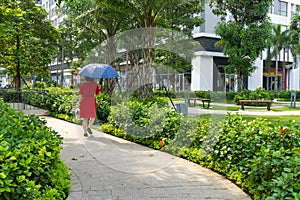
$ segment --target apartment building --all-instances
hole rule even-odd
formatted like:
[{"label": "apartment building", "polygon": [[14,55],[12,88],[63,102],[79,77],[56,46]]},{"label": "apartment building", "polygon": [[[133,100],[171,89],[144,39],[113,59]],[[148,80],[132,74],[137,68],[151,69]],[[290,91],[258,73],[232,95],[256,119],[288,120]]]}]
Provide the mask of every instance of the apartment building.
[{"label": "apartment building", "polygon": [[[220,21],[218,17],[213,14],[212,11],[208,5],[206,5],[203,13],[201,13],[201,17],[205,19],[205,23],[194,31],[194,39],[200,42],[200,47],[197,49],[196,56],[192,61],[193,67],[191,80],[191,90],[209,90],[213,91],[217,90],[226,91],[237,91],[237,76],[234,74],[227,73],[224,67],[227,63],[228,58],[222,53],[221,49],[215,47],[214,45],[220,38],[214,34],[214,26]],[[293,64],[293,59],[290,50],[282,50],[278,57],[279,61],[278,72],[278,89],[296,90],[300,89],[300,80],[299,60],[296,68]],[[266,50],[254,63],[257,68],[249,77],[244,78],[243,83],[244,88],[254,90],[257,88],[262,87],[268,90],[275,90],[275,59],[273,60],[271,68],[272,69],[267,72],[265,64],[266,56]],[[272,24],[282,24],[283,28],[289,26],[292,15],[297,11],[297,7],[300,6],[300,0],[274,0],[273,5],[269,11],[269,16]]]},{"label": "apartment building", "polygon": [[[60,53],[59,57],[62,58],[62,62],[61,60],[56,58],[52,61],[50,65],[49,65],[51,73],[51,78],[52,80],[62,84],[67,87],[69,86],[72,78],[71,77],[72,75],[69,68],[69,64],[65,59],[63,46],[57,45],[57,46],[60,50],[59,54]],[[55,27],[58,27],[59,25],[63,20],[65,16],[59,12],[57,11],[59,10],[55,0],[36,0],[36,3],[44,8],[48,13],[48,17],[49,19]]]},{"label": "apartment building", "polygon": [[48,16],[51,21],[55,27],[58,27],[59,23],[61,23],[64,17],[64,16],[58,13],[57,10],[58,8],[56,4],[55,0],[39,0],[35,1],[40,5],[49,13]]}]

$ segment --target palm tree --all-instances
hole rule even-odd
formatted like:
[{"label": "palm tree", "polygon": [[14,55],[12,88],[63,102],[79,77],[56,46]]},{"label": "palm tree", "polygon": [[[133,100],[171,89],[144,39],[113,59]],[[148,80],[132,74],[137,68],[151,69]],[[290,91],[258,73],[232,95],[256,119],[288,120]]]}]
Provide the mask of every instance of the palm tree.
[{"label": "palm tree", "polygon": [[274,56],[275,58],[275,85],[274,89],[277,93],[278,89],[278,56],[281,50],[287,47],[288,47],[288,36],[289,30],[282,31],[282,26],[283,25],[279,24],[275,26],[273,26],[273,33],[272,37],[270,41],[270,45],[268,48],[266,61],[266,65],[267,69],[269,69],[271,65],[271,60]]},{"label": "palm tree", "polygon": [[298,62],[298,60],[300,57],[300,20],[300,15],[298,14],[294,14],[291,21],[289,31],[289,36],[288,40],[289,48],[291,51],[293,58],[294,63],[294,67],[296,67]]}]

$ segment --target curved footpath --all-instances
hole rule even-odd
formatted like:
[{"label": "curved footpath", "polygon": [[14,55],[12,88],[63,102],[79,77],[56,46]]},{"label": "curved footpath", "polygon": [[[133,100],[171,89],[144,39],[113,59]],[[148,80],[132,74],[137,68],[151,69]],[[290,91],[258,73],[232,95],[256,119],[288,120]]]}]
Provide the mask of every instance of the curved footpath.
[{"label": "curved footpath", "polygon": [[47,120],[47,126],[52,128],[61,134],[64,138],[63,148],[61,152],[61,157],[68,166],[71,172],[71,192],[67,200],[146,200],[150,199],[161,200],[179,200],[186,199],[190,200],[211,199],[215,199],[250,200],[251,198],[235,185],[223,177],[211,171],[191,162],[168,154],[160,151],[150,149],[94,130],[94,137],[83,137],[83,131],[81,126],[64,121],[49,117],[41,117]]}]

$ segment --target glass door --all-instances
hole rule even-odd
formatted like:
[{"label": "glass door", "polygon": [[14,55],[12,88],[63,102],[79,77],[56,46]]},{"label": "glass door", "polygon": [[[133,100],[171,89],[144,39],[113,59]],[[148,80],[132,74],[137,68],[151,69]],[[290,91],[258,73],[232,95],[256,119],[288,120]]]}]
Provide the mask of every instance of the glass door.
[{"label": "glass door", "polygon": [[225,74],[225,91],[227,92],[232,91],[236,91],[237,89],[237,78],[235,74]]}]

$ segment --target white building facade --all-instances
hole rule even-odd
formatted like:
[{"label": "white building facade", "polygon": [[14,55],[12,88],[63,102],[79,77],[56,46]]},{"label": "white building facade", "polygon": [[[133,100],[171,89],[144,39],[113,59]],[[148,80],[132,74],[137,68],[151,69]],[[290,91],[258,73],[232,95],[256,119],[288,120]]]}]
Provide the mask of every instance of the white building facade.
[{"label": "white building facade", "polygon": [[[201,17],[205,19],[205,23],[194,31],[194,39],[200,42],[200,46],[197,50],[196,55],[192,62],[193,67],[191,81],[191,90],[232,91],[237,91],[237,78],[235,74],[226,73],[224,66],[227,65],[227,57],[222,53],[221,49],[215,47],[214,45],[220,38],[214,34],[214,26],[220,21],[218,17],[213,14],[212,11],[208,5],[206,5]],[[300,61],[298,61],[298,66],[293,66],[293,58],[291,54],[288,50],[282,50],[278,57],[279,62],[278,73],[278,88],[286,90],[300,90],[300,74],[299,65]],[[262,87],[268,90],[275,90],[275,58],[272,64],[271,69],[267,72],[265,67],[266,51],[255,61],[254,65],[258,67],[248,78],[243,79],[243,87],[252,90]],[[269,11],[269,15],[272,24],[282,24],[283,29],[289,25],[293,13],[297,12],[297,7],[300,6],[300,0],[274,0],[272,6]]]}]

